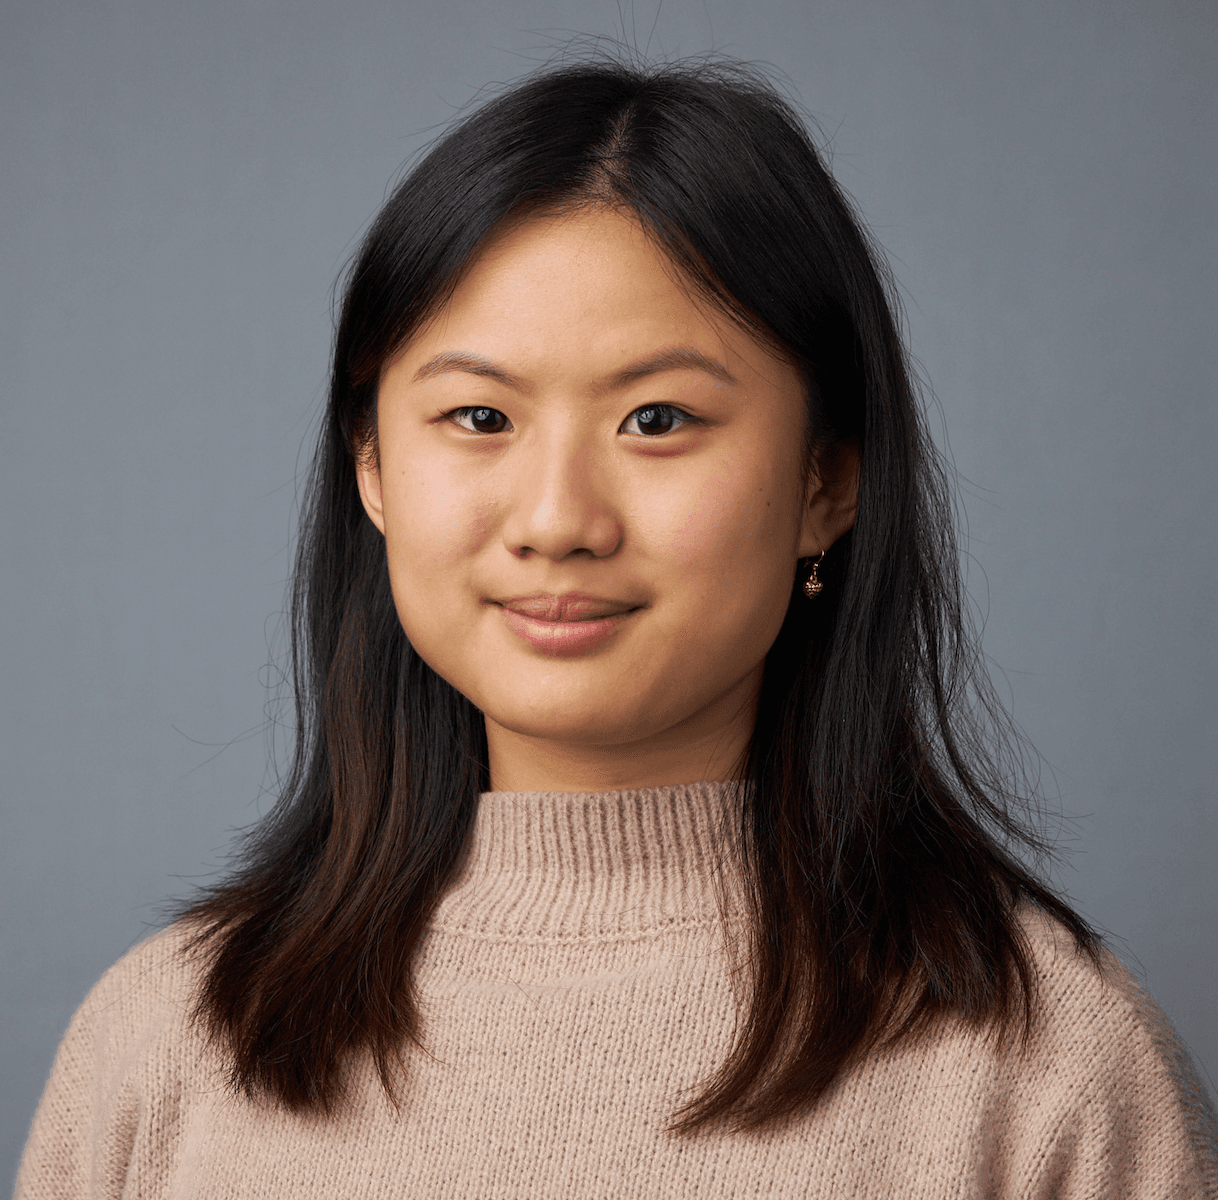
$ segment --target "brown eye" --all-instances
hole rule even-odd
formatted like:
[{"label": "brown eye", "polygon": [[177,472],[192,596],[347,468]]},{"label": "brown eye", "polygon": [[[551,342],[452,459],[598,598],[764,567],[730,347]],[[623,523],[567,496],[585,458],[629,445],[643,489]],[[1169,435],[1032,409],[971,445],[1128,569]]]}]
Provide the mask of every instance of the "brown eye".
[{"label": "brown eye", "polygon": [[463,407],[450,414],[450,418],[461,427],[476,433],[492,434],[511,430],[512,426],[506,415],[498,410],[488,407]]},{"label": "brown eye", "polygon": [[654,405],[637,409],[627,419],[622,428],[623,432],[640,434],[651,437],[663,435],[694,419],[679,409],[668,405]]}]

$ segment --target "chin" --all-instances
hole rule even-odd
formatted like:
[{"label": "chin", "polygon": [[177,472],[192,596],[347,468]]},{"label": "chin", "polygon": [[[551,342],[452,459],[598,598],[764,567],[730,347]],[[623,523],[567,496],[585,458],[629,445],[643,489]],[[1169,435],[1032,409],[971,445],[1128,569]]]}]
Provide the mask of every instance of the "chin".
[{"label": "chin", "polygon": [[637,710],[625,713],[594,708],[576,710],[562,709],[540,713],[535,709],[525,710],[497,711],[493,709],[482,709],[486,717],[505,729],[520,736],[556,744],[574,749],[625,746],[654,734],[657,730],[652,722],[645,728],[639,727]]},{"label": "chin", "polygon": [[653,737],[672,722],[652,697],[651,703],[638,683],[600,677],[585,687],[555,689],[542,686],[532,689],[527,688],[527,678],[522,673],[515,676],[516,685],[510,694],[482,691],[480,700],[470,696],[489,720],[517,735],[573,748],[624,746]]}]

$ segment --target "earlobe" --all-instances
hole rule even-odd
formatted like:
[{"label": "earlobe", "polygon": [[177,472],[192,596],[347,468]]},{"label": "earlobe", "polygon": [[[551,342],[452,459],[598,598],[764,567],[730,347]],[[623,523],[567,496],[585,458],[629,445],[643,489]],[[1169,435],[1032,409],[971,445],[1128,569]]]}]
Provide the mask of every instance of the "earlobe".
[{"label": "earlobe", "polygon": [[382,534],[385,533],[381,484],[379,466],[371,457],[361,454],[356,461],[356,477],[361,500],[369,518]]}]

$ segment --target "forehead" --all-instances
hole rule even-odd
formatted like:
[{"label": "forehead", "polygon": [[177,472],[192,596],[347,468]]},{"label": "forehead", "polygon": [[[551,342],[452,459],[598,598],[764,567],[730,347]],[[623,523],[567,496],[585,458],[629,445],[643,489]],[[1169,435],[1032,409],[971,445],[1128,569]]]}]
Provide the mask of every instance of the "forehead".
[{"label": "forehead", "polygon": [[488,321],[503,318],[529,336],[520,318],[546,319],[556,324],[622,323],[629,309],[637,326],[658,323],[688,327],[707,325],[707,316],[693,297],[693,288],[651,240],[635,217],[615,210],[596,208],[554,215],[531,216],[514,222],[487,241],[465,270],[441,315],[450,321],[466,318]]},{"label": "forehead", "polygon": [[786,384],[794,368],[711,304],[647,234],[635,216],[615,209],[589,208],[568,213],[530,216],[514,221],[491,237],[467,266],[449,298],[395,358],[420,365],[440,354],[458,352],[512,363],[512,369],[526,375],[576,373],[587,379],[621,371],[630,361],[680,348],[723,363],[728,376]]}]

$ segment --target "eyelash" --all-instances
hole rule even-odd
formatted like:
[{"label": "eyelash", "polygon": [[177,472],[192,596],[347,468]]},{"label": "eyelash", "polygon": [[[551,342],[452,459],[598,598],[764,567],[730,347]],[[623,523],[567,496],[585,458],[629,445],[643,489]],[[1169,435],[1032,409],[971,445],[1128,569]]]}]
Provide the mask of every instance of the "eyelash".
[{"label": "eyelash", "polygon": [[[462,406],[446,414],[447,418],[469,432],[485,435],[510,431],[513,427],[505,414],[488,406]],[[661,437],[687,424],[696,422],[697,418],[672,405],[656,404],[640,407],[629,414],[619,431],[624,431],[631,420],[643,414],[667,414],[674,423],[660,433],[648,434],[639,428],[637,435],[650,440]],[[489,422],[493,416],[503,419],[504,427],[495,429],[477,429],[463,422],[467,418],[472,422],[475,413],[489,414],[479,420]]]}]

